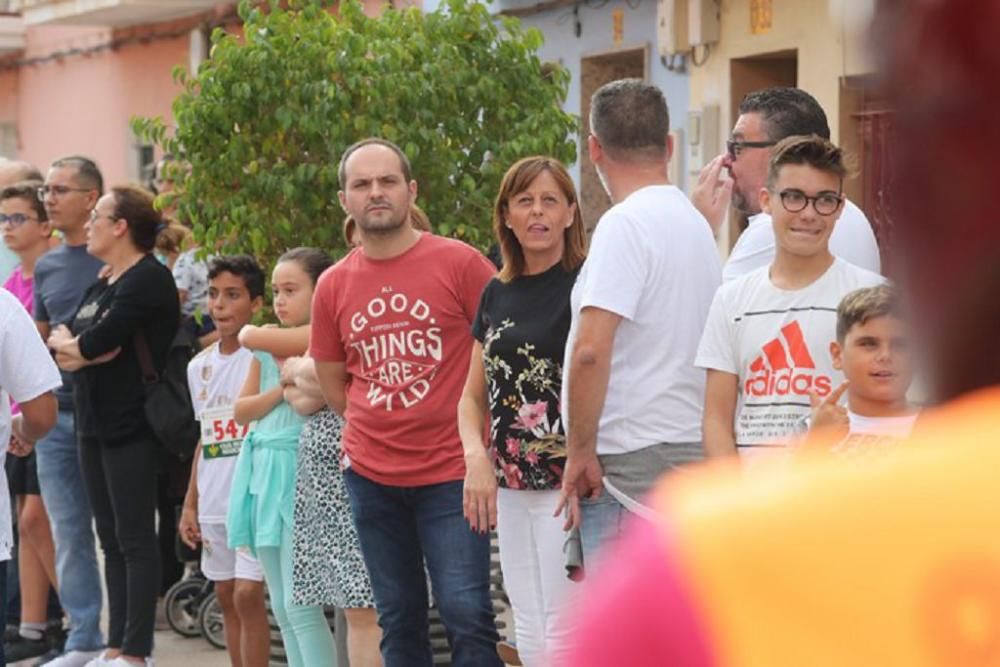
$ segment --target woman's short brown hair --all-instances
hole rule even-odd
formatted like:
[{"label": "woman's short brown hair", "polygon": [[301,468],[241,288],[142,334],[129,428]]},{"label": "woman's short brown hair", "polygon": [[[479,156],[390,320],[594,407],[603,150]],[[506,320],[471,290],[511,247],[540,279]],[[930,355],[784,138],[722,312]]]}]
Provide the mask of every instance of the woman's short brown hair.
[{"label": "woman's short brown hair", "polygon": [[193,235],[190,229],[181,223],[171,220],[165,220],[165,227],[162,227],[156,238],[155,249],[161,253],[168,255],[173,255],[181,253],[190,248]]},{"label": "woman's short brown hair", "polygon": [[582,264],[586,255],[586,236],[575,185],[564,165],[556,159],[545,156],[534,156],[519,160],[508,170],[503,179],[494,205],[493,226],[503,260],[503,266],[498,277],[502,282],[509,282],[523,275],[525,268],[523,249],[513,232],[506,224],[509,211],[509,202],[512,197],[526,190],[541,173],[547,172],[553,177],[569,204],[575,206],[572,224],[564,230],[563,268],[568,271],[574,270]]},{"label": "woman's short brown hair", "polygon": [[113,217],[117,220],[124,219],[127,224],[130,238],[138,250],[148,253],[154,249],[159,232],[163,229],[163,219],[160,213],[153,206],[154,197],[152,193],[138,185],[130,184],[114,186],[111,190],[114,202]]}]

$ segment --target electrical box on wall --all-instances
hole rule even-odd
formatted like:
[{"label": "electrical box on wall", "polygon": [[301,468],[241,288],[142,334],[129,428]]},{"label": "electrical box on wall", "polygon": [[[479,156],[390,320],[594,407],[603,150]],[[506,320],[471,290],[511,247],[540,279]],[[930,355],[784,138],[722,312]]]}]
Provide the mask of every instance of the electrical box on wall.
[{"label": "electrical box on wall", "polygon": [[687,135],[687,165],[689,173],[696,174],[712,159],[720,153],[719,134],[719,108],[716,104],[688,112]]},{"label": "electrical box on wall", "polygon": [[687,0],[657,0],[657,23],[658,51],[661,56],[670,56],[676,54],[690,52],[691,44],[688,39]]},{"label": "electrical box on wall", "polygon": [[688,40],[692,46],[712,44],[719,41],[721,32],[719,0],[687,0],[687,19],[688,25],[687,30]]}]

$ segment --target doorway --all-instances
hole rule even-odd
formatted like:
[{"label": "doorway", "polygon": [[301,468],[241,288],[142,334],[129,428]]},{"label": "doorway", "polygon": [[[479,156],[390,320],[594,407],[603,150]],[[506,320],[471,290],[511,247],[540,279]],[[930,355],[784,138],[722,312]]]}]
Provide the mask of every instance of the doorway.
[{"label": "doorway", "polygon": [[[731,124],[734,124],[739,115],[739,106],[745,95],[753,91],[769,87],[780,86],[793,87],[797,86],[797,69],[798,63],[796,50],[785,50],[730,60],[731,99],[730,114]],[[730,250],[735,243],[740,233],[747,227],[747,217],[734,209],[730,211],[728,236]],[[728,138],[729,128],[724,130]]]},{"label": "doorway", "polygon": [[855,156],[856,177],[848,179],[845,184],[845,192],[849,199],[861,207],[872,226],[880,249],[883,274],[892,275],[893,218],[890,203],[890,191],[894,171],[891,159],[891,151],[894,115],[877,81],[872,75],[842,77],[840,91],[840,144],[848,156]]},{"label": "doorway", "polygon": [[589,123],[590,101],[594,92],[606,83],[624,78],[632,78],[647,79],[646,65],[648,61],[648,53],[645,47],[592,55],[581,60],[581,136],[579,144],[580,160],[580,203],[583,220],[589,237],[601,216],[610,208],[611,202],[590,159],[587,147],[587,139],[589,135]]}]

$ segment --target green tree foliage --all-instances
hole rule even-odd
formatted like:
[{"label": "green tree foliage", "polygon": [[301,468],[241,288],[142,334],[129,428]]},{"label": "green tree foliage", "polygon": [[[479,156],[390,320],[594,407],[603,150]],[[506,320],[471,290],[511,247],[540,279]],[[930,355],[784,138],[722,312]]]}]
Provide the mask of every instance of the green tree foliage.
[{"label": "green tree foliage", "polygon": [[427,212],[437,233],[457,237],[484,248],[491,242],[490,221],[492,202],[505,169],[520,157],[544,153],[571,163],[575,158],[576,118],[560,110],[570,78],[567,71],[541,62],[535,53],[543,40],[538,30],[524,30],[515,19],[491,17],[483,4],[466,0],[449,0],[443,9],[427,15],[416,9],[388,10],[378,18],[366,17],[355,0],[344,2],[336,16],[323,7],[329,0],[272,0],[268,8],[244,1],[239,8],[244,24],[242,37],[215,30],[210,57],[191,78],[179,67],[174,73],[185,89],[172,105],[177,127],[170,129],[162,119],[133,119],[134,130],[190,164],[190,170],[176,170],[178,213],[193,224],[196,238],[206,247],[225,252],[250,252],[269,265],[288,247],[314,245],[340,255],[344,249],[341,230],[344,214],[337,201],[337,165],[343,150],[357,140],[374,135],[397,142],[410,157],[419,188],[418,204]]}]

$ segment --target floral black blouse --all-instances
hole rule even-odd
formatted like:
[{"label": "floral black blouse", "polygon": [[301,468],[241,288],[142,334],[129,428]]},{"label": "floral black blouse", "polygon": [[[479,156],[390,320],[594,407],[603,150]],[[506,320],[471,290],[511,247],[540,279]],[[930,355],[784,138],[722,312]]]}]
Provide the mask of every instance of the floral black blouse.
[{"label": "floral black blouse", "polygon": [[494,278],[485,288],[473,327],[473,334],[483,345],[490,416],[490,444],[499,486],[512,489],[547,490],[559,488],[566,459],[565,435],[560,402],[563,357],[571,319],[570,296],[578,271],[567,272],[558,264],[544,273],[521,277],[506,284]]}]

